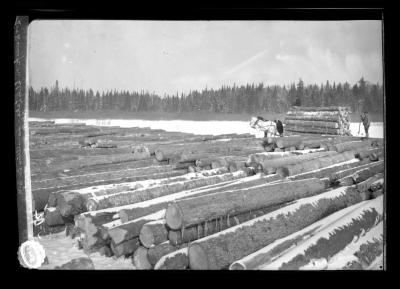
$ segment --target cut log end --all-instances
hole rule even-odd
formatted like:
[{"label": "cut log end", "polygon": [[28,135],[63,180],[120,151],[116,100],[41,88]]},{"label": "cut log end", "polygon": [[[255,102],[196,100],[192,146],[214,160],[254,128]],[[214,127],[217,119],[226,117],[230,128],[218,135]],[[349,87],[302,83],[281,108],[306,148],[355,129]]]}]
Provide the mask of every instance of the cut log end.
[{"label": "cut log end", "polygon": [[245,266],[242,264],[238,262],[234,262],[236,263],[232,263],[229,268],[231,270],[246,270]]},{"label": "cut log end", "polygon": [[190,268],[194,270],[206,270],[208,269],[208,265],[207,256],[205,252],[201,246],[198,244],[194,243],[190,245],[188,249],[189,263]]},{"label": "cut log end", "polygon": [[147,248],[151,247],[152,244],[153,246],[155,239],[154,241],[154,236],[152,232],[149,227],[143,226],[140,232],[139,239],[143,246]]},{"label": "cut log end", "polygon": [[97,201],[96,201],[93,199],[89,199],[86,204],[87,210],[90,211],[96,211],[98,209],[98,205]]},{"label": "cut log end", "polygon": [[136,269],[143,270],[148,270],[152,269],[153,266],[150,263],[147,256],[148,250],[148,249],[143,247],[139,247],[134,253],[132,261]]},{"label": "cut log end", "polygon": [[289,171],[287,167],[281,167],[277,169],[276,172],[281,178],[285,178],[289,176],[290,172],[289,174]]},{"label": "cut log end", "polygon": [[169,227],[174,230],[177,230],[181,228],[183,224],[182,222],[183,218],[183,213],[177,204],[170,204],[167,208],[166,210],[165,217],[166,222],[168,226]]}]

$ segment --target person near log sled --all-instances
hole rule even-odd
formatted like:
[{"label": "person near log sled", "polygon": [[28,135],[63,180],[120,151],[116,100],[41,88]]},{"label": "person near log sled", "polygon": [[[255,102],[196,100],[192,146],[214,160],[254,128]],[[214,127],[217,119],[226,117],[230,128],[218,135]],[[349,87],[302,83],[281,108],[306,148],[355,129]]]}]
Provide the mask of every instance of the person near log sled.
[{"label": "person near log sled", "polygon": [[360,115],[361,121],[363,124],[366,136],[366,138],[369,138],[369,134],[368,132],[370,125],[370,121],[368,117],[368,112],[366,111],[364,111],[363,114]]},{"label": "person near log sled", "polygon": [[281,121],[279,120],[274,120],[274,121],[276,124],[277,133],[278,133],[280,137],[283,137],[283,125]]}]

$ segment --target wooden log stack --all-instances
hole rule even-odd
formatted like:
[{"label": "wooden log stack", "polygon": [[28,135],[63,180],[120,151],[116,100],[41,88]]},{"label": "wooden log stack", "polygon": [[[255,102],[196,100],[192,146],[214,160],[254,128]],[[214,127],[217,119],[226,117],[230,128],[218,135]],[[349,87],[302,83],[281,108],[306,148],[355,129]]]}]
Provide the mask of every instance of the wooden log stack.
[{"label": "wooden log stack", "polygon": [[333,135],[351,135],[350,130],[350,123],[349,119],[350,107],[292,107],[287,113],[284,120],[285,128],[286,131],[301,133],[311,133]]}]

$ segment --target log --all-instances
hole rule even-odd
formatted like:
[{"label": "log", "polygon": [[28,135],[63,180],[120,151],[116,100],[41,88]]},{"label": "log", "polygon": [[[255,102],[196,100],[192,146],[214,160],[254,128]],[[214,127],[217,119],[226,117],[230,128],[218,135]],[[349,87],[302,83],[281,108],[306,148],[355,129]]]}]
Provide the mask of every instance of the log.
[{"label": "log", "polygon": [[107,208],[114,207],[136,203],[175,193],[182,191],[201,187],[214,184],[220,183],[226,181],[231,180],[233,176],[229,173],[225,174],[217,175],[191,180],[173,183],[168,184],[168,186],[163,186],[146,189],[139,189],[135,191],[129,191],[105,196],[93,197],[88,200],[88,209],[90,205],[91,210],[97,210]]},{"label": "log", "polygon": [[141,243],[144,247],[149,248],[153,245],[157,245],[162,243],[168,240],[168,231],[166,225],[165,220],[159,220],[150,222],[144,224],[140,232],[139,239]]},{"label": "log", "polygon": [[278,209],[288,204],[280,204],[271,206],[261,209],[247,212],[235,215],[229,215],[213,220],[209,220],[203,223],[197,224],[197,225],[185,228],[182,230],[169,230],[168,235],[168,240],[172,245],[177,246],[182,244],[191,242],[198,239],[208,236],[226,229],[233,226],[237,225],[255,218],[273,211]]},{"label": "log", "polygon": [[326,189],[326,183],[318,179],[308,179],[306,180],[293,181],[275,184],[270,184],[253,187],[246,189],[216,193],[209,195],[180,200],[173,203],[168,206],[166,211],[165,218],[167,225],[172,229],[177,230],[183,227],[188,227],[209,220],[224,216],[242,213],[284,203],[308,196],[316,194]]},{"label": "log", "polygon": [[360,166],[355,167],[348,169],[336,172],[330,175],[329,178],[331,183],[337,183],[338,180],[346,177],[349,176],[358,171],[367,168],[371,168],[377,166],[378,166],[378,168],[383,165],[383,161],[378,161],[380,162],[367,163]]},{"label": "log", "polygon": [[[327,260],[339,253],[355,240],[361,237],[366,232],[374,228],[378,222],[382,220],[383,216],[383,198],[381,197],[370,201],[366,201],[364,205],[357,208],[349,214],[328,226],[301,244],[294,250],[288,252],[265,266],[260,266],[259,270],[307,270],[326,269],[327,265]],[[315,260],[322,261],[322,265],[320,262],[315,262]]]},{"label": "log", "polygon": [[365,164],[369,163],[369,161],[368,160],[358,161],[355,159],[351,160],[347,161],[349,162],[340,163],[314,171],[312,171],[295,175],[288,177],[289,180],[296,180],[310,178],[322,178],[333,174],[340,171],[345,170],[352,168],[359,167]]},{"label": "log", "polygon": [[126,256],[131,254],[135,252],[134,251],[138,249],[140,245],[138,238],[135,238],[122,243],[121,243],[117,245],[112,242],[111,243],[111,249],[114,254],[117,258],[122,256]]},{"label": "log", "polygon": [[183,270],[187,269],[189,265],[188,249],[189,248],[185,246],[185,247],[163,256],[160,259],[155,265],[154,268],[156,270]]},{"label": "log", "polygon": [[263,184],[279,179],[280,177],[276,175],[262,177],[259,175],[252,177],[244,178],[245,174],[241,171],[232,173],[232,180],[227,181],[222,183],[201,188],[177,193],[151,200],[118,208],[112,210],[119,213],[120,218],[123,223],[155,212],[166,208],[170,202],[181,199],[198,196],[219,192],[222,190],[231,190],[245,188],[252,185]]},{"label": "log", "polygon": [[189,265],[191,269],[219,269],[226,268],[232,263],[270,244],[276,240],[287,236],[302,229],[323,218],[327,215],[335,212],[361,201],[359,194],[356,190],[347,187],[330,191],[311,197],[301,199],[296,201],[292,204],[278,210],[210,236],[197,240],[190,244],[188,249]]},{"label": "log", "polygon": [[284,121],[284,123],[287,123],[288,120],[294,120],[309,121],[313,121],[332,122],[340,122],[340,116],[338,115],[319,115],[321,116],[315,115],[302,115],[294,114],[292,115],[286,115]]},{"label": "log", "polygon": [[319,152],[307,154],[299,156],[295,155],[296,156],[290,156],[279,159],[269,160],[264,161],[261,163],[262,169],[265,174],[272,174],[276,172],[276,169],[285,165],[294,164],[302,162],[306,160],[314,159],[319,157],[326,156],[331,155],[329,156],[337,155],[337,153],[329,151],[325,152]]},{"label": "log", "polygon": [[341,152],[353,150],[366,150],[369,148],[371,148],[371,141],[352,141],[350,142],[346,142],[340,143],[333,145],[333,150],[338,151],[336,152]]},{"label": "log", "polygon": [[135,269],[144,270],[149,270],[153,268],[153,265],[151,264],[150,263],[147,256],[148,254],[148,249],[142,246],[138,247],[140,248],[137,248],[133,255],[132,261],[134,266],[137,268]]},{"label": "log", "polygon": [[269,152],[253,154],[249,155],[247,160],[246,163],[247,166],[251,166],[253,167],[257,164],[261,163],[263,161],[277,158],[281,158],[286,156],[290,156],[293,155],[289,152],[276,152],[276,148],[274,152]]},{"label": "log", "polygon": [[134,160],[138,160],[149,159],[150,157],[150,152],[148,148],[144,146],[135,146],[132,148],[132,152],[133,154]]},{"label": "log", "polygon": [[314,159],[308,160],[298,163],[294,164],[284,165],[276,169],[276,173],[280,175],[282,178],[316,170],[346,161],[354,159],[354,153],[349,151],[339,154],[329,155]]},{"label": "log", "polygon": [[273,242],[267,246],[236,261],[229,266],[229,270],[256,270],[260,267],[268,264],[281,255],[307,240],[328,226],[332,224],[358,208],[365,206],[364,201],[333,213],[299,231]]},{"label": "log", "polygon": [[287,125],[297,127],[302,127],[321,128],[328,128],[337,129],[339,128],[339,124],[338,122],[324,121],[317,121],[301,120],[297,120],[285,119],[284,123]]},{"label": "log", "polygon": [[369,188],[371,191],[375,191],[384,187],[384,177],[383,177],[380,179],[375,181],[371,184]]},{"label": "log", "polygon": [[313,111],[318,112],[323,111],[323,112],[327,111],[331,111],[336,112],[336,111],[345,112],[349,112],[351,111],[350,107],[340,106],[334,106],[316,107],[310,107],[298,106],[294,106],[290,108],[292,109],[290,110],[299,111]]},{"label": "log", "polygon": [[361,152],[356,153],[356,157],[361,160],[365,159],[366,158],[370,159],[372,161],[377,161],[378,159],[377,155],[382,151],[382,148],[374,148],[366,150],[359,151]]},{"label": "log", "polygon": [[339,185],[356,184],[362,182],[375,175],[384,171],[384,166],[383,162],[381,163],[374,163],[375,165],[362,169],[361,169],[357,171],[352,174],[338,180]]},{"label": "log", "polygon": [[53,207],[47,207],[44,212],[45,223],[49,226],[57,226],[66,224],[64,219],[57,208]]},{"label": "log", "polygon": [[95,127],[53,127],[49,128],[39,128],[31,130],[31,135],[51,135],[65,133],[71,134],[74,133],[95,133],[100,132],[100,129]]},{"label": "log", "polygon": [[370,177],[364,181],[358,183],[356,186],[359,191],[364,191],[369,190],[373,191],[372,185],[375,183],[376,184],[377,184],[376,181],[381,180],[383,180],[384,175],[383,173],[379,173],[372,176]]},{"label": "log", "polygon": [[180,249],[186,247],[186,245],[177,246],[173,246],[169,241],[166,241],[158,245],[152,247],[148,249],[147,257],[150,264],[153,266],[164,256]]},{"label": "log", "polygon": [[307,133],[325,134],[334,135],[340,135],[340,129],[329,128],[313,127],[315,128],[309,127],[303,127],[290,125],[286,125],[285,128],[286,131],[296,132]]},{"label": "log", "polygon": [[[384,250],[383,221],[380,221],[379,223],[363,235],[355,239],[341,251],[333,256],[327,263],[326,270],[350,270],[354,269],[359,270],[373,270],[374,264],[383,255]],[[380,266],[382,266],[375,269],[383,270],[383,263],[381,259]]]},{"label": "log", "polygon": [[149,215],[141,217],[131,221],[124,223],[121,222],[121,220],[116,220],[102,225],[102,228],[107,231],[108,237],[112,240],[114,244],[119,244],[127,241],[134,238],[138,238],[140,234],[142,228],[145,224],[153,221],[160,220],[164,217],[165,213],[165,209]]}]

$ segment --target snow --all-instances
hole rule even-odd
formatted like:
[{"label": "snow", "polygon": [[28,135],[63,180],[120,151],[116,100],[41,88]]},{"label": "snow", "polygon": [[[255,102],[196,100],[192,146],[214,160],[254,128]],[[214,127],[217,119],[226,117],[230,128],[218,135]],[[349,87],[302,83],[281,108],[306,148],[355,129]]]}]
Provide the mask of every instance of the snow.
[{"label": "snow", "polygon": [[358,261],[358,258],[354,255],[360,248],[362,244],[366,244],[375,240],[383,241],[383,221],[382,221],[370,230],[364,235],[359,238],[355,238],[346,248],[332,257],[327,265],[327,270],[339,270],[343,268],[346,264],[352,261]]},{"label": "snow", "polygon": [[[264,137],[264,133],[250,127],[249,121],[202,121],[180,120],[159,120],[155,121],[151,120],[144,120],[134,119],[130,120],[122,119],[106,119],[102,120],[96,119],[77,119],[55,118],[51,119],[35,118],[29,118],[29,121],[55,121],[56,124],[63,123],[85,123],[86,125],[105,126],[136,127],[149,127],[153,129],[162,129],[168,131],[174,132],[195,133],[201,135],[216,135],[234,133],[240,134],[249,133],[261,138]],[[373,138],[383,138],[384,126],[382,122],[371,122],[369,130],[369,136]],[[349,125],[353,136],[365,136],[364,129],[361,124],[360,134],[358,134],[359,124],[354,122]]]},{"label": "snow", "polygon": [[[259,256],[264,254],[267,255],[271,252],[277,247],[281,244],[289,240],[297,239],[297,238],[302,235],[303,241],[309,238],[325,228],[337,220],[341,218],[347,214],[364,205],[364,202],[362,202],[349,207],[345,208],[330,215],[321,220],[314,223],[309,226],[286,237],[277,240],[265,247],[235,262],[243,265]],[[284,254],[294,247],[291,247],[286,250],[278,255],[273,257],[272,261],[277,258]],[[267,264],[263,264],[259,266],[261,267]],[[234,265],[232,263],[231,267]],[[296,244],[299,245],[299,243]]]},{"label": "snow", "polygon": [[164,263],[167,258],[170,258],[178,254],[181,254],[188,255],[188,247],[184,247],[184,248],[178,250],[163,256],[164,257],[161,257],[159,261],[155,264],[154,268],[155,270],[160,269],[161,265],[162,267]]},{"label": "snow", "polygon": [[[357,208],[348,214],[344,217],[339,219],[331,224],[320,232],[309,239],[305,242],[296,247],[285,254],[271,263],[259,269],[266,270],[278,270],[283,263],[287,263],[298,255],[302,255],[310,248],[316,244],[319,239],[324,238],[329,239],[331,235],[336,230],[352,223],[356,219],[360,219],[364,211],[369,210],[375,209],[379,215],[383,215],[383,197],[381,196],[377,198],[369,201],[363,202],[363,206]],[[318,270],[319,268],[315,267],[314,269],[312,262],[311,262],[305,266],[300,268],[302,270],[308,270],[313,269]],[[379,221],[377,219],[377,224]]]}]

